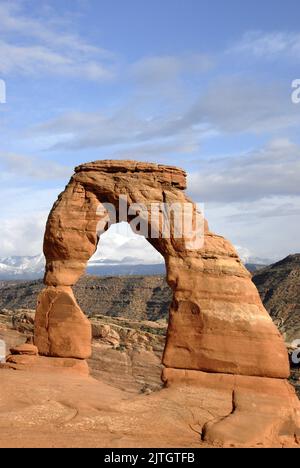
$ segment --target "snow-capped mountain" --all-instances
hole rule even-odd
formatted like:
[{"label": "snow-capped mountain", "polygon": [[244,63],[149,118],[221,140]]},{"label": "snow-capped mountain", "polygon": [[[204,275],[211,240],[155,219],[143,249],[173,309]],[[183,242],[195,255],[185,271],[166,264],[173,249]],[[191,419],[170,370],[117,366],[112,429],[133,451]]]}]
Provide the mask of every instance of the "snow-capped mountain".
[{"label": "snow-capped mountain", "polygon": [[[164,274],[165,270],[164,263],[142,261],[140,258],[129,257],[125,257],[119,260],[113,259],[97,259],[95,258],[91,259],[87,267],[87,274],[109,276],[128,275],[147,275]],[[33,280],[42,278],[44,274],[45,263],[45,259],[43,254],[35,256],[16,256],[0,258],[0,280]]]},{"label": "snow-capped mountain", "polygon": [[[102,258],[93,257],[88,264],[86,272],[92,275],[108,276],[131,275],[153,275],[165,273],[165,266],[162,258],[147,256],[143,259],[141,255],[135,257],[131,256],[123,256],[119,255],[119,260],[113,256]],[[44,254],[33,256],[15,256],[0,258],[0,280],[33,280],[42,278],[44,274],[45,262]],[[265,259],[254,258],[250,258],[245,263],[247,268],[252,272],[271,263],[271,262]]]},{"label": "snow-capped mountain", "polygon": [[45,259],[43,254],[35,256],[15,256],[0,258],[0,280],[21,279],[19,280],[28,279],[34,279],[41,278],[43,275],[45,264]]},{"label": "snow-capped mountain", "polygon": [[280,259],[272,258],[273,259],[259,257],[252,255],[252,251],[251,253],[247,248],[237,245],[234,246],[238,253],[241,259],[244,264],[252,264],[264,266],[265,265],[269,265]]}]

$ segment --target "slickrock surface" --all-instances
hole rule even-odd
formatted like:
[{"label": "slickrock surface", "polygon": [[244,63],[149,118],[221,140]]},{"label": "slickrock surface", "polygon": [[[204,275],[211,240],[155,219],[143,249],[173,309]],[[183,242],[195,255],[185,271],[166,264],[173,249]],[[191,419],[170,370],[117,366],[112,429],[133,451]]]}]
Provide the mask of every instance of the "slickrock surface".
[{"label": "slickrock surface", "polygon": [[124,390],[134,392],[143,393],[147,393],[158,390],[162,388],[161,374],[163,368],[161,362],[165,344],[166,324],[162,323],[148,322],[140,322],[118,318],[112,319],[108,317],[100,316],[92,319],[93,342],[92,347],[92,356],[89,361],[89,365],[91,370],[91,375],[98,379]]},{"label": "slickrock surface", "polygon": [[167,384],[181,389],[194,386],[201,393],[202,389],[220,392],[227,403],[231,402],[230,410],[225,417],[216,417],[209,420],[202,428],[201,432],[203,440],[211,444],[230,445],[271,445],[282,440],[289,441],[290,434],[294,432],[294,441],[299,442],[300,431],[299,406],[294,407],[290,404],[295,397],[293,388],[284,380],[223,374],[208,374],[203,372],[178,370],[165,368],[163,377]]},{"label": "slickrock surface", "polygon": [[42,356],[39,356],[22,354],[20,355],[8,355],[6,362],[0,365],[0,369],[9,369],[28,372],[59,373],[70,373],[78,375],[88,376],[90,372],[87,362],[83,360],[67,358],[49,358]]},{"label": "slickrock surface", "polygon": [[[294,395],[283,380],[276,389],[277,379],[250,378],[218,374],[207,374],[196,371],[179,371],[165,370],[164,374],[169,386],[167,394],[162,388],[160,377],[162,369],[161,360],[165,339],[164,335],[166,327],[164,323],[143,322],[125,319],[99,316],[92,319],[93,341],[93,354],[89,362],[91,375],[98,380],[99,399],[106,392],[104,402],[118,389],[120,396],[114,411],[110,413],[110,406],[97,413],[93,408],[84,411],[85,419],[76,417],[76,425],[64,424],[59,413],[56,420],[51,411],[62,410],[61,402],[68,407],[73,415],[77,411],[68,385],[75,385],[69,378],[73,374],[78,388],[78,374],[81,378],[87,375],[86,362],[76,359],[53,358],[29,356],[10,356],[8,365],[20,374],[29,373],[40,388],[27,387],[28,377],[20,377],[18,384],[25,394],[20,391],[17,400],[11,399],[11,404],[20,409],[10,416],[11,420],[28,419],[24,425],[14,422],[10,429],[3,424],[6,408],[0,405],[0,446],[103,446],[107,444],[112,447],[119,443],[124,446],[191,446],[202,447],[211,446],[211,434],[218,432],[213,444],[238,446],[242,443],[247,446],[298,446],[287,434],[297,431],[295,427],[295,417],[286,417],[287,426],[281,422],[289,410],[288,400],[293,401]],[[164,395],[163,400],[155,399],[155,410],[163,422],[156,435],[148,428],[145,434],[141,431],[141,437],[127,438],[128,433],[133,432],[131,409],[135,411],[136,407],[132,402],[123,414],[119,410],[120,401],[124,399],[133,402],[140,401],[138,394],[145,395],[140,403],[148,415],[148,395]],[[241,420],[233,440],[232,429],[225,428],[226,434],[231,433],[230,441],[219,433],[218,425],[223,416],[229,416],[235,406],[237,415],[244,413],[245,424]],[[0,315],[0,339],[19,341],[22,336],[24,342],[27,336],[12,330],[11,315]],[[122,428],[128,427],[124,434],[116,427],[117,434],[103,433],[97,415],[115,425],[122,419]],[[42,391],[45,396],[42,406],[46,423],[40,420],[36,408],[40,402],[33,398]],[[142,428],[149,423],[140,413],[133,418]],[[0,369],[0,377],[7,380],[13,378],[12,385],[16,378]],[[54,391],[56,384],[60,390],[58,400],[52,401]],[[83,392],[95,391],[81,381],[80,386]],[[276,441],[271,436],[273,430],[282,433]],[[248,391],[238,386],[236,382],[249,385]],[[15,434],[14,439],[8,439],[13,427]],[[90,392],[81,397],[85,402]],[[208,432],[209,426],[214,426],[213,432]],[[1,395],[6,392],[0,384]],[[81,432],[76,436],[76,430],[79,426]],[[15,314],[22,317],[25,311]],[[98,410],[102,400],[96,403]],[[232,425],[236,425],[236,415]],[[18,320],[13,321],[18,326]]]},{"label": "slickrock surface", "polygon": [[[163,367],[161,363],[165,342],[167,323],[163,320],[156,322],[135,320],[119,317],[113,317],[98,315],[91,318],[93,340],[92,341],[92,356],[88,361],[91,375],[97,379],[128,392],[137,393],[156,391],[162,388],[161,375]],[[4,339],[7,343],[7,349],[24,343],[33,336],[33,320],[35,312],[21,309],[16,311],[10,310],[0,311],[0,339]],[[295,388],[300,399],[300,366],[292,365],[290,381]]]},{"label": "slickrock surface", "polygon": [[[198,372],[188,380],[180,381],[177,375],[170,387],[148,395],[132,395],[101,382],[86,377],[71,375],[67,373],[27,372],[0,369],[1,376],[0,383],[0,447],[171,447],[252,446],[299,447],[299,440],[288,402],[292,395],[285,382],[272,379],[242,377]],[[170,381],[175,376],[170,375]]]}]

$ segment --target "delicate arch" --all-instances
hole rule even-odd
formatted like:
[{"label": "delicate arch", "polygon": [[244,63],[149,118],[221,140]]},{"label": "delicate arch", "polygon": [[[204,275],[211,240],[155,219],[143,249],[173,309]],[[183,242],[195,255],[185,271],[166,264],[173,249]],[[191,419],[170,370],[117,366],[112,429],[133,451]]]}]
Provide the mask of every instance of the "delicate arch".
[{"label": "delicate arch", "polygon": [[[170,309],[169,323],[163,362],[165,366],[164,378],[168,379],[168,368],[248,375],[286,378],[289,374],[287,353],[282,338],[263,306],[249,274],[242,264],[235,250],[227,240],[210,232],[205,222],[203,247],[191,249],[187,238],[149,238],[149,242],[165,257],[168,283],[173,290],[173,300]],[[78,167],[65,190],[59,197],[49,216],[45,233],[44,250],[47,262],[45,276],[46,287],[39,297],[35,324],[35,341],[41,355],[87,359],[91,351],[91,337],[90,324],[80,309],[73,295],[72,287],[83,273],[89,259],[94,253],[98,245],[97,226],[100,218],[98,210],[99,203],[110,203],[118,209],[119,196],[126,195],[128,203],[143,203],[148,206],[152,203],[191,203],[185,194],[186,182],[186,173],[175,167],[129,161],[98,161]]]}]

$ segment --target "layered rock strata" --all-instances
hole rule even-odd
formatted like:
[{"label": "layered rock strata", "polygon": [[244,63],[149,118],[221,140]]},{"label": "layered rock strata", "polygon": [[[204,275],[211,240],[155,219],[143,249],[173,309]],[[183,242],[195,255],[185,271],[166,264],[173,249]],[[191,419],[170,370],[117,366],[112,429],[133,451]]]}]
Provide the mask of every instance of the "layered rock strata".
[{"label": "layered rock strata", "polygon": [[[238,376],[239,382],[244,382],[242,376],[259,377],[258,381],[264,386],[266,378],[272,379],[271,387],[273,392],[279,391],[277,405],[282,403],[283,420],[296,412],[298,401],[292,390],[289,394],[289,412],[286,411],[286,396],[282,389],[282,379],[289,377],[289,362],[283,339],[263,306],[256,288],[232,245],[222,237],[211,232],[203,219],[203,243],[194,243],[190,236],[176,237],[174,227],[170,229],[170,236],[164,236],[161,222],[156,225],[159,235],[152,235],[153,220],[152,205],[163,207],[176,204],[180,207],[192,206],[191,215],[193,223],[198,207],[185,195],[186,173],[175,167],[129,161],[98,161],[76,167],[75,172],[65,190],[59,197],[48,218],[44,242],[44,252],[46,257],[45,288],[39,296],[35,327],[35,342],[41,355],[72,359],[87,359],[91,352],[91,328],[76,302],[71,288],[84,272],[87,262],[95,252],[101,235],[109,226],[112,217],[107,208],[107,203],[116,208],[116,222],[132,222],[134,218],[132,208],[141,207],[141,223],[146,220],[149,235],[147,239],[165,259],[168,283],[173,292],[163,363],[166,368],[165,379],[170,382],[196,371],[203,373],[226,375],[226,381],[232,382],[232,376]],[[230,419],[230,424],[236,425],[241,417],[247,419],[245,399],[241,393],[238,416]],[[294,436],[297,423],[294,417],[290,436]],[[126,214],[125,219],[120,200],[126,203]],[[211,437],[219,437],[219,432],[210,430]],[[264,418],[263,405],[259,405],[259,411]],[[220,378],[215,376],[214,380],[217,386]],[[251,394],[253,386],[248,385]]]}]

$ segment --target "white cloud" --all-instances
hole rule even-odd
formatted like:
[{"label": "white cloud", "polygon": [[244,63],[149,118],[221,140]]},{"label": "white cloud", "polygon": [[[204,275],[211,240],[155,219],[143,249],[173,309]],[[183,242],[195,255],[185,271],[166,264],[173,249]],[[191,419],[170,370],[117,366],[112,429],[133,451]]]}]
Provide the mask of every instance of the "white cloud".
[{"label": "white cloud", "polygon": [[60,28],[59,33],[55,28],[55,24],[59,23],[60,26],[66,26],[60,17],[60,22],[57,17],[49,17],[49,8],[47,11],[47,16],[38,20],[31,17],[29,17],[22,13],[21,4],[3,1],[0,5],[0,24],[2,32],[19,34],[37,39],[51,46],[55,46],[67,48],[85,53],[100,53],[104,56],[110,56],[110,52],[92,45],[88,43],[76,34],[70,33]]},{"label": "white cloud", "polygon": [[194,197],[204,202],[230,203],[234,202],[255,201],[274,196],[300,196],[300,147],[286,139],[275,139],[262,149],[251,151],[240,156],[235,156],[213,159],[206,161],[199,161],[199,170],[189,175],[189,189]]},{"label": "white cloud", "polygon": [[[163,258],[151,245],[146,239],[133,233],[127,224],[122,225],[114,225],[105,233],[101,237],[98,249],[91,261],[96,260],[102,260],[107,264],[152,264],[163,263]],[[14,255],[25,256],[23,255],[33,256],[41,253],[44,233],[48,212],[41,211],[27,216],[9,217],[1,219],[0,228],[0,257],[6,257]]]},{"label": "white cloud", "polygon": [[46,73],[50,75],[73,76],[77,76],[85,79],[96,80],[109,79],[113,77],[113,72],[101,64],[96,62],[83,60],[70,55],[58,52],[43,46],[17,46],[0,40],[0,72],[5,75],[13,72],[18,74],[35,75],[42,73]]},{"label": "white cloud", "polygon": [[155,56],[145,57],[130,66],[130,74],[142,85],[151,87],[157,84],[160,86],[166,81],[169,85],[173,81],[186,75],[190,76],[194,74],[200,75],[210,70],[214,64],[212,58],[207,55],[201,54],[184,54],[186,55],[175,56],[169,55],[163,56]]},{"label": "white cloud", "polygon": [[35,212],[30,215],[30,217],[21,215],[15,218],[11,218],[1,219],[0,228],[0,257],[4,257],[14,255],[35,255],[42,252],[43,237],[47,216],[47,212]]},{"label": "white cloud", "polygon": [[296,197],[279,197],[267,198],[259,201],[255,201],[227,203],[205,203],[205,213],[212,231],[224,236],[231,241],[234,245],[239,247],[239,252],[244,259],[257,262],[257,257],[261,259],[270,259],[272,262],[278,260],[290,254],[299,252],[299,236],[300,224],[299,207],[297,212],[297,206],[300,207],[300,196]]},{"label": "white cloud", "polygon": [[228,50],[228,52],[242,53],[249,57],[250,54],[257,58],[266,58],[273,59],[280,55],[281,56],[287,58],[300,59],[300,33],[296,32],[276,31],[267,33],[260,31],[251,31],[244,34],[240,41]]},{"label": "white cloud", "polygon": [[[113,114],[98,112],[89,113],[81,112],[73,112],[62,115],[52,120],[40,124],[28,131],[28,136],[32,138],[39,138],[40,135],[49,136],[57,141],[52,149],[71,149],[76,150],[88,148],[99,148],[108,146],[112,147],[127,144],[127,148],[125,152],[129,153],[133,145],[144,143],[142,149],[144,153],[150,153],[154,154],[154,145],[165,152],[171,144],[171,149],[177,146],[188,148],[194,147],[195,143],[195,135],[187,129],[185,129],[186,135],[179,131],[178,132],[168,131],[164,135],[164,129],[170,125],[167,117],[148,118],[139,115],[135,108],[130,109],[126,106]],[[170,141],[169,137],[175,137],[176,141]],[[145,143],[151,145],[146,149]],[[156,140],[162,139],[158,144]],[[178,139],[180,140],[179,146]]]},{"label": "white cloud", "polygon": [[[0,214],[0,257],[4,257],[14,255],[26,255],[33,256],[41,253],[46,222],[50,210],[57,198],[64,188],[65,181],[55,188],[48,188],[36,185],[39,181],[39,177],[33,186],[24,186],[24,181],[21,169],[20,172],[15,171],[13,175],[13,186],[11,180],[7,180],[2,170],[0,173],[0,198],[2,202]],[[46,179],[44,177],[43,185]]]},{"label": "white cloud", "polygon": [[134,233],[126,222],[111,226],[108,231],[101,236],[97,251],[92,260],[102,259],[107,263],[119,263],[152,264],[163,263],[163,258],[145,238]]},{"label": "white cloud", "polygon": [[112,147],[120,145],[127,145],[128,153],[132,145],[143,144],[166,143],[179,140],[186,146],[198,146],[204,138],[209,138],[217,134],[252,133],[252,134],[273,133],[298,126],[300,122],[300,115],[298,107],[292,104],[289,93],[277,85],[270,83],[257,84],[253,81],[234,76],[223,79],[210,84],[208,88],[195,98],[193,103],[184,103],[175,109],[158,109],[153,113],[147,113],[147,104],[142,99],[125,104],[116,110],[107,109],[96,112],[69,112],[35,126],[27,132],[32,139],[41,136],[50,136],[52,141],[56,141],[52,149],[80,150],[90,148]]},{"label": "white cloud", "polygon": [[288,218],[297,217],[300,221],[300,196],[284,196],[274,196],[271,198],[265,198],[260,200],[259,203],[246,203],[244,202],[238,203],[238,208],[226,216],[229,221],[247,224],[251,222],[260,222],[263,220],[278,218],[282,218],[282,223],[284,218]]},{"label": "white cloud", "polygon": [[5,2],[0,5],[0,28],[2,35],[0,42],[0,73],[6,75],[12,73],[31,75],[35,75],[43,73],[79,77],[90,80],[104,80],[111,79],[114,75],[114,59],[111,53],[88,43],[75,34],[66,32],[66,26],[61,21],[58,28],[54,19],[50,20],[45,18],[35,19],[27,16],[23,13],[20,5]]},{"label": "white cloud", "polygon": [[174,158],[174,154],[187,155],[197,153],[199,150],[199,145],[195,139],[191,134],[191,138],[187,141],[183,138],[175,139],[167,142],[159,143],[151,143],[139,145],[133,145],[129,148],[127,148],[117,151],[113,151],[111,157],[118,159],[137,159],[143,160],[151,158],[155,158],[155,161],[162,160],[169,158]]},{"label": "white cloud", "polygon": [[246,247],[236,245],[235,248],[237,251],[242,261],[245,263],[249,262],[250,257],[251,259],[251,254],[250,250]]},{"label": "white cloud", "polygon": [[53,161],[48,161],[41,158],[33,157],[12,153],[0,152],[0,164],[3,168],[4,172],[21,177],[28,177],[40,180],[46,180],[67,178],[72,172],[72,168],[60,164]]},{"label": "white cloud", "polygon": [[290,89],[286,89],[273,82],[260,82],[256,79],[251,80],[247,77],[235,76],[230,76],[216,81],[212,83],[205,93],[200,97],[186,114],[183,119],[182,123],[186,125],[194,125],[200,122],[205,123],[222,132],[227,133],[240,133],[244,132],[259,133],[271,132],[299,125],[300,121],[300,116],[299,109],[291,102]]},{"label": "white cloud", "polygon": [[204,203],[206,216],[213,231],[225,236],[238,246],[243,257],[259,257],[273,260],[277,260],[289,254],[299,251],[299,238],[298,234],[300,227],[300,146],[287,139],[275,139],[260,149],[252,150],[238,156],[226,156],[208,160],[198,161],[198,169],[194,172],[190,173],[188,179],[188,192],[195,200],[199,200]]}]

